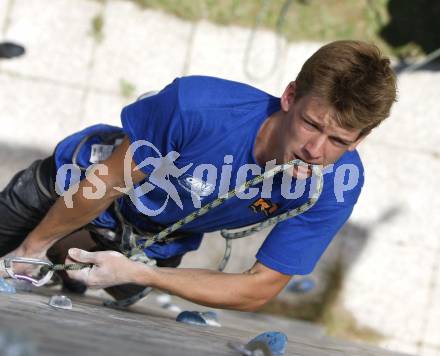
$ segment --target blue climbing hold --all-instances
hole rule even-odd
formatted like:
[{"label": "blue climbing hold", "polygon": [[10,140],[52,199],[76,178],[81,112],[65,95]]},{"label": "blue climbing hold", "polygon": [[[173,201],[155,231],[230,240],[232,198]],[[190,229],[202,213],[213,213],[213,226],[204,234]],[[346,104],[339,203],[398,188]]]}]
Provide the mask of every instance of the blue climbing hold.
[{"label": "blue climbing hold", "polygon": [[201,325],[206,326],[204,325],[215,326],[220,327],[221,325],[218,321],[218,317],[216,312],[212,311],[203,312],[195,311],[184,311],[177,316],[176,321],[194,325]]},{"label": "blue climbing hold", "polygon": [[211,319],[217,321],[218,321],[218,317],[216,312],[212,311],[209,311],[205,312],[198,312],[200,315],[206,319]]},{"label": "blue climbing hold", "polygon": [[5,293],[14,294],[16,293],[16,289],[5,281],[6,280],[0,277],[0,292]]},{"label": "blue climbing hold", "polygon": [[195,325],[203,325],[203,326],[207,325],[212,326],[221,327],[221,325],[218,321],[218,317],[216,312],[212,311],[203,312],[195,311],[183,311],[177,316],[176,321]]},{"label": "blue climbing hold", "polygon": [[187,311],[183,311],[177,316],[176,320],[177,322],[181,322],[187,324],[201,326],[206,326],[207,324],[206,320],[201,316],[199,312],[191,311],[193,312]]},{"label": "blue climbing hold", "polygon": [[208,311],[206,312],[197,312],[205,321],[209,326],[214,326],[221,327],[221,325],[218,320],[218,316],[216,312],[212,311]]},{"label": "blue climbing hold", "polygon": [[295,280],[288,284],[287,290],[290,292],[295,293],[307,293],[314,289],[316,285],[316,284],[313,279],[305,278],[300,280]]},{"label": "blue climbing hold", "polygon": [[282,355],[285,353],[287,341],[287,337],[284,333],[280,332],[271,331],[267,332],[261,334],[257,336],[248,343],[250,344],[257,341],[263,342],[267,344],[273,355]]}]

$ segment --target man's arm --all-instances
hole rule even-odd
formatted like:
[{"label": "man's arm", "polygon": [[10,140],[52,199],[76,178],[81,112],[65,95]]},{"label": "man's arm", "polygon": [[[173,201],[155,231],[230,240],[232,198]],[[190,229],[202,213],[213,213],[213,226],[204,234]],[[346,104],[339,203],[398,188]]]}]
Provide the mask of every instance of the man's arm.
[{"label": "man's arm", "polygon": [[241,274],[234,274],[204,269],[174,268],[160,268],[152,269],[145,273],[139,273],[135,278],[137,282],[143,285],[149,285],[156,288],[166,290],[172,294],[177,295],[193,302],[215,308],[232,309],[244,311],[254,311],[259,309],[277,295],[290,280],[291,276],[282,274],[265,266],[257,261],[252,268]]},{"label": "man's arm", "polygon": [[[78,183],[79,187],[76,193],[72,195],[73,207],[69,209],[66,205],[63,197],[59,197],[38,226],[30,233],[17,250],[12,253],[16,255],[32,257],[44,257],[47,250],[50,246],[63,237],[88,223],[95,218],[103,211],[118,197],[123,194],[114,187],[125,187],[124,176],[124,158],[130,144],[128,138],[125,138],[108,159],[102,163],[106,165],[108,169],[108,174],[101,174],[95,171],[95,175],[105,183],[105,193],[103,197],[99,199],[88,199],[83,196],[83,189],[88,188],[94,190],[97,188],[92,183],[85,179]],[[136,183],[145,178],[145,174],[140,171],[133,171],[135,163],[131,161],[132,181]]]},{"label": "man's arm", "polygon": [[291,276],[280,273],[269,268],[258,262],[249,270],[243,273],[226,273],[204,269],[178,268],[152,268],[138,262],[133,262],[121,254],[113,251],[97,252],[93,253],[71,248],[67,263],[74,261],[94,264],[93,269],[84,269],[80,271],[69,271],[69,276],[82,282],[93,288],[103,288],[119,284],[130,283],[157,288],[199,304],[217,308],[230,309],[245,311],[253,311],[258,309],[278,294],[290,280]]}]

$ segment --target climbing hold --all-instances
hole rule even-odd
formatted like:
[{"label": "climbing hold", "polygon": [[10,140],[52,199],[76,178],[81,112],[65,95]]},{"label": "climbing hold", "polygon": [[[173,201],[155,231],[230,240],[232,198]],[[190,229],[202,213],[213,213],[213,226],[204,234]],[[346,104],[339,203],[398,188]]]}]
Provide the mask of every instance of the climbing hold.
[{"label": "climbing hold", "polygon": [[183,311],[177,316],[176,321],[192,325],[203,326],[207,325],[207,323],[203,317],[197,312]]},{"label": "climbing hold", "polygon": [[16,289],[5,281],[6,280],[0,277],[0,292],[5,293],[14,294],[16,293]]},{"label": "climbing hold", "polygon": [[70,298],[67,297],[62,295],[55,295],[51,297],[48,303],[51,306],[58,309],[64,309],[68,310],[72,309],[72,303],[70,299]]},{"label": "climbing hold", "polygon": [[289,284],[287,288],[288,291],[294,293],[307,293],[314,289],[316,285],[316,284],[313,280],[308,278],[303,278],[305,279],[298,280],[294,280],[290,283]]},{"label": "climbing hold", "polygon": [[220,327],[221,325],[218,321],[218,317],[216,312],[210,311],[206,311],[208,312],[199,312],[200,316],[205,320],[207,324],[211,326],[215,326]]},{"label": "climbing hold", "polygon": [[284,333],[280,332],[270,331],[271,332],[266,332],[259,335],[250,341],[247,345],[250,345],[255,342],[262,342],[267,344],[271,352],[274,356],[279,355],[283,355],[285,352],[287,341],[287,337]]},{"label": "climbing hold", "polygon": [[10,42],[1,42],[0,45],[0,58],[10,59],[11,58],[18,57],[24,54],[26,49],[22,46],[18,44]]},{"label": "climbing hold", "polygon": [[218,322],[218,318],[216,313],[212,311],[205,312],[193,311],[183,311],[177,316],[176,321],[195,325],[203,326],[207,325],[220,327],[222,325]]}]

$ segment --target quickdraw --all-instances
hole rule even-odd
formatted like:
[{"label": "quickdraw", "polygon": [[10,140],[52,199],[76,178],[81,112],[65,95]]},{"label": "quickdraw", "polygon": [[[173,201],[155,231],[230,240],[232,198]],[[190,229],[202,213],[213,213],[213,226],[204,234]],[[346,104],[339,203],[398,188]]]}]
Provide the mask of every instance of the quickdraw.
[{"label": "quickdraw", "polygon": [[[49,261],[39,259],[19,257],[6,257],[0,260],[0,269],[7,273],[9,277],[18,280],[23,280],[32,283],[35,287],[40,287],[44,285],[51,280],[54,272],[60,270],[79,270],[85,268],[90,268],[94,265],[90,264],[77,263],[73,264],[59,264],[55,265]],[[14,268],[14,264],[29,264],[42,267],[39,276],[35,277],[22,274],[15,273]]]}]

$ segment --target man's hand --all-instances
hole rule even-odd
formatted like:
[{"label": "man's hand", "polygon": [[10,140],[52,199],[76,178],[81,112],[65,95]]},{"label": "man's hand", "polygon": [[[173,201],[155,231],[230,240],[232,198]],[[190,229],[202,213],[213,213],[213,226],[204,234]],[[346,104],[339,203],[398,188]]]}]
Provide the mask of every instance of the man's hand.
[{"label": "man's hand", "polygon": [[92,288],[106,288],[112,286],[129,283],[133,283],[133,275],[136,271],[139,263],[130,260],[122,254],[115,251],[89,252],[75,248],[68,250],[69,254],[66,260],[66,264],[78,262],[85,263],[91,263],[95,265],[91,268],[87,268],[77,271],[67,271],[69,277],[80,281]]}]

